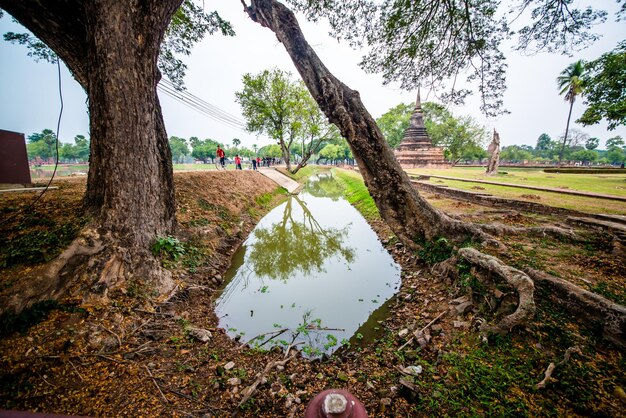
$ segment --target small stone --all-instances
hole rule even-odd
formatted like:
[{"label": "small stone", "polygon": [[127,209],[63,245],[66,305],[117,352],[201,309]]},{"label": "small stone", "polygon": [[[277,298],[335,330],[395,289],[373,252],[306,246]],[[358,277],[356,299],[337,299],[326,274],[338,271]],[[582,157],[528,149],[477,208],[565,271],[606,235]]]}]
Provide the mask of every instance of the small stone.
[{"label": "small stone", "polygon": [[241,384],[241,379],[237,378],[238,377],[234,377],[227,380],[227,383],[232,386],[236,386]]},{"label": "small stone", "polygon": [[151,369],[154,369],[156,366],[156,364],[152,362],[151,362],[147,364],[147,367]]},{"label": "small stone", "polygon": [[418,366],[413,365],[412,366],[408,366],[403,369],[403,372],[410,375],[415,376],[417,376],[421,374],[423,369],[421,365],[416,365]]},{"label": "small stone", "polygon": [[277,367],[276,365],[276,370],[280,372],[284,371],[285,367],[284,369],[284,366],[278,365]]},{"label": "small stone", "polygon": [[191,327],[187,329],[187,331],[188,335],[194,338],[199,341],[203,342],[207,342],[210,340],[212,336],[211,332],[205,329]]},{"label": "small stone", "polygon": [[472,305],[472,302],[467,301],[456,306],[456,310],[459,315],[462,315],[466,313]]},{"label": "small stone", "polygon": [[230,370],[234,368],[235,364],[235,363],[231,361],[229,362],[224,365],[224,369],[226,370]]},{"label": "small stone", "polygon": [[504,293],[498,289],[495,289],[494,292],[494,296],[498,299],[502,298],[504,295]]},{"label": "small stone", "polygon": [[464,303],[469,301],[468,297],[466,296],[461,296],[461,297],[451,300],[450,303],[456,305]]},{"label": "small stone", "polygon": [[437,324],[436,324],[432,326],[431,325],[431,330],[437,332],[438,332],[442,331],[443,327],[441,325]]},{"label": "small stone", "polygon": [[336,378],[341,381],[346,382],[350,379],[349,378],[347,374],[341,371],[339,371]]},{"label": "small stone", "polygon": [[453,323],[455,328],[462,328],[467,329],[470,327],[470,323],[465,321],[454,321]]},{"label": "small stone", "polygon": [[398,332],[398,337],[403,338],[407,336],[409,332],[409,330],[405,328]]}]

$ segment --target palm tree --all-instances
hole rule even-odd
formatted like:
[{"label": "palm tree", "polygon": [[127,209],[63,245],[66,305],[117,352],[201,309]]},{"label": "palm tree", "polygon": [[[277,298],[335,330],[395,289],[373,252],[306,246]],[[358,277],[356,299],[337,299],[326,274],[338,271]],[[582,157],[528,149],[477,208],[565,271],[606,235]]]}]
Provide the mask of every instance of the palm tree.
[{"label": "palm tree", "polygon": [[561,150],[559,156],[559,163],[561,163],[568,134],[570,121],[573,105],[577,96],[582,94],[583,90],[583,77],[585,70],[583,60],[578,60],[567,67],[557,78],[558,87],[561,89],[559,93],[561,95],[565,93],[564,99],[570,103],[570,106],[565,133]]}]

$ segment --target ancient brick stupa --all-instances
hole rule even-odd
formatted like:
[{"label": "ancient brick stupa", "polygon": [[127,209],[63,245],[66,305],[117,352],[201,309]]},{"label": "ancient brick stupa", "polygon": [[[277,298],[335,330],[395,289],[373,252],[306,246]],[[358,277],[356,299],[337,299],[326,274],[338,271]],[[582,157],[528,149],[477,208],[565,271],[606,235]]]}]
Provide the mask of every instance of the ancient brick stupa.
[{"label": "ancient brick stupa", "polygon": [[442,147],[437,147],[433,146],[424,126],[423,116],[421,106],[419,88],[415,108],[410,118],[410,125],[405,131],[403,139],[395,151],[395,155],[402,168],[406,169],[413,168],[450,168],[451,164],[445,161]]}]

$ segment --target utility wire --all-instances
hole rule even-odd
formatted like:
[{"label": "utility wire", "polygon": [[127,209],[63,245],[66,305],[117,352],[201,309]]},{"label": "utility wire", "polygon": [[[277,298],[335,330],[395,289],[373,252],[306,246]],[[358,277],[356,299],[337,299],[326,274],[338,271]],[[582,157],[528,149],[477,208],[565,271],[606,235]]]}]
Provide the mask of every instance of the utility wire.
[{"label": "utility wire", "polygon": [[224,118],[229,120],[237,124],[245,125],[245,121],[244,121],[233,115],[223,110],[218,107],[213,105],[189,92],[188,90],[180,91],[177,88],[174,83],[167,79],[163,79],[162,82],[187,98],[217,114]]},{"label": "utility wire", "polygon": [[163,79],[158,86],[160,91],[183,104],[222,124],[245,132],[245,122],[196,96],[186,91],[180,91],[168,80]]}]

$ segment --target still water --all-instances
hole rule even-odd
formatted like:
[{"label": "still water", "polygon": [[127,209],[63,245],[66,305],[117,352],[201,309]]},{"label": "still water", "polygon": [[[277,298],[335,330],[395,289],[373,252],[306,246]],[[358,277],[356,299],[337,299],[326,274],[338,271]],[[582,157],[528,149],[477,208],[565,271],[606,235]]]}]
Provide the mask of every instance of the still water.
[{"label": "still water", "polygon": [[340,187],[330,174],[321,174],[310,179],[299,196],[294,196],[264,217],[234,255],[233,264],[226,274],[226,286],[216,303],[216,310],[220,323],[230,336],[266,349],[294,344],[307,355],[312,357],[331,353],[352,338],[361,338],[362,326],[375,311],[396,292],[400,285],[400,268],[383,247],[375,233],[360,214],[341,195]]}]

